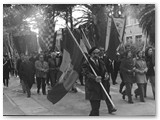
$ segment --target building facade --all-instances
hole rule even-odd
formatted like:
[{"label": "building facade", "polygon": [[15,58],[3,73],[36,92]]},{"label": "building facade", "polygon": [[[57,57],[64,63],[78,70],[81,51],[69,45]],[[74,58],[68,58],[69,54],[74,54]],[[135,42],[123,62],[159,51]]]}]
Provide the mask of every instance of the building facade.
[{"label": "building facade", "polygon": [[146,41],[148,41],[146,36],[144,33],[143,35],[142,28],[139,27],[139,24],[138,19],[130,17],[131,16],[128,16],[126,22],[126,24],[124,36],[124,42],[125,44],[130,43],[138,43],[136,44],[142,43],[146,43]]}]

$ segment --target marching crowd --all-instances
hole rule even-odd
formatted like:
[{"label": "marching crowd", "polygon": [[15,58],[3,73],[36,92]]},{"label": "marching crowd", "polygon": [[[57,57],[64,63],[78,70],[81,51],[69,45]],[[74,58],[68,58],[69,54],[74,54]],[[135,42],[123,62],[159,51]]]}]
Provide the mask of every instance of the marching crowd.
[{"label": "marching crowd", "polygon": [[[127,95],[128,99],[128,103],[133,104],[134,102],[132,99],[133,95],[132,92],[132,88],[133,84],[137,84],[137,89],[133,91],[136,98],[139,96],[141,102],[145,102],[145,97],[147,97],[147,84],[149,79],[151,84],[153,95],[154,100],[155,98],[155,55],[154,48],[149,47],[144,51],[138,51],[135,56],[130,49],[126,47],[125,53],[121,54],[117,53],[117,59],[113,61],[109,59],[107,54],[103,48],[98,48],[94,47],[89,50],[87,57],[89,62],[85,61],[83,62],[81,71],[79,74],[79,78],[81,85],[85,85],[85,98],[90,101],[91,106],[91,110],[90,115],[92,116],[99,115],[100,101],[105,100],[109,113],[116,112],[116,109],[112,106],[110,102],[104,93],[99,83],[102,83],[107,92],[111,98],[110,91],[110,87],[111,79],[113,85],[117,84],[116,80],[119,72],[121,80],[119,91],[122,95],[122,97],[124,100]],[[9,73],[13,73],[20,78],[20,82],[22,85],[23,93],[27,92],[27,97],[32,96],[30,91],[33,84],[36,83],[37,85],[37,94],[39,94],[41,87],[43,95],[46,95],[46,84],[51,85],[52,88],[57,83],[59,76],[59,70],[62,60],[62,54],[58,52],[53,52],[51,53],[43,53],[38,55],[34,54],[30,56],[22,54],[21,53],[20,58],[16,59],[15,65],[14,65],[7,55],[4,55],[3,60],[3,83],[5,87],[8,87],[9,77]],[[96,77],[94,73],[90,66],[91,64],[97,75]],[[74,87],[71,89],[75,92],[77,92],[76,88]],[[14,71],[11,66],[14,66]],[[85,82],[83,81],[85,78]]]},{"label": "marching crowd", "polygon": [[19,76],[22,87],[24,93],[27,92],[27,97],[30,97],[31,93],[30,94],[30,90],[33,84],[36,83],[37,85],[37,91],[38,95],[40,93],[40,89],[42,88],[42,92],[45,96],[46,94],[46,84],[51,86],[52,87],[56,84],[58,75],[59,67],[61,63],[62,59],[62,57],[60,53],[58,52],[52,52],[51,54],[45,53],[28,55],[21,54],[20,57],[14,60],[8,59],[10,58],[6,55],[4,55],[3,60],[3,81],[4,87],[8,87],[9,75],[10,72],[11,74],[12,75]]}]

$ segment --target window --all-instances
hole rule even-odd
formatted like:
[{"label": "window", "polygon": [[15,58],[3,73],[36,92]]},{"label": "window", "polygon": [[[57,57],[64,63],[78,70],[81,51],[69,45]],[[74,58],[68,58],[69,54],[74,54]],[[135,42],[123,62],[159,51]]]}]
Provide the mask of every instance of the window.
[{"label": "window", "polygon": [[128,43],[132,43],[133,41],[132,40],[132,36],[128,36],[127,38],[126,36],[126,42]]},{"label": "window", "polygon": [[130,17],[127,17],[126,25],[130,26],[131,25],[138,24],[139,23],[138,20],[139,19],[133,18],[129,16]]},{"label": "window", "polygon": [[142,42],[142,35],[139,35],[135,36],[135,41],[138,42]]}]

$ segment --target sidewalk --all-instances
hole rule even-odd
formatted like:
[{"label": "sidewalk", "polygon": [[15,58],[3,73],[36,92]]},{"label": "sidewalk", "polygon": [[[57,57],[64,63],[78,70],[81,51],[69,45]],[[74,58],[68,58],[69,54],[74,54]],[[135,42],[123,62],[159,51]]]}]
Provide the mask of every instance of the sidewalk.
[{"label": "sidewalk", "polygon": [[[25,115],[37,115],[39,113],[44,113],[48,111],[48,110],[36,101],[34,100],[33,96],[37,96],[36,91],[36,85],[34,84],[31,90],[31,98],[27,98],[27,95],[23,93],[22,88],[20,84],[19,79],[15,77],[11,77],[9,86],[8,88],[4,88],[4,94],[5,96],[9,101],[15,108],[19,108],[24,114]],[[5,114],[3,115],[9,115],[7,114],[3,113]]]},{"label": "sidewalk", "polygon": [[[88,116],[89,112],[90,112],[91,108],[90,104],[88,100],[85,100],[85,97],[84,86],[80,86],[79,83],[77,84],[78,92],[76,93],[68,92],[68,94],[57,103],[53,105],[50,101],[47,100],[47,96],[42,94],[42,92],[39,96],[36,91],[37,91],[36,84],[34,84],[31,90],[31,97],[27,99],[27,95],[22,92],[22,90],[19,79],[15,77],[11,77],[9,84],[9,87],[3,89],[4,94],[3,101],[4,99],[3,106],[3,115],[48,115],[61,116],[65,115],[70,116]],[[104,101],[101,102],[100,111],[100,115],[103,116],[116,116],[135,116],[140,115],[138,116],[146,115],[144,116],[152,115],[156,115],[156,102],[153,98],[152,92],[151,88],[150,83],[148,84],[146,101],[145,103],[139,102],[139,99],[136,99],[133,95],[133,98],[134,104],[129,104],[127,103],[127,99],[125,100],[122,99],[122,95],[119,93],[119,89],[120,79],[117,80],[118,84],[114,85],[111,84],[111,94],[113,102],[117,108],[117,112],[113,114],[108,114],[108,111],[106,105]],[[133,90],[134,90],[138,87],[135,83],[133,86]]]},{"label": "sidewalk", "polygon": [[[37,94],[37,89],[36,84],[33,84],[31,91],[31,97],[27,99],[27,95],[23,93],[20,83],[19,79],[15,77],[11,77],[9,84],[9,87],[3,89],[4,95],[5,98],[9,100],[10,104],[12,105],[12,109],[9,109],[12,111],[7,110],[9,105],[5,104],[4,105],[3,111],[3,115],[55,115],[53,116],[62,115],[88,115],[90,109],[90,105],[89,102],[84,99],[85,98],[84,95],[84,91],[83,91],[76,93],[77,94],[69,92],[64,98],[54,105],[49,101],[48,102],[47,96],[42,94],[40,90],[40,94],[41,95]],[[15,110],[16,108],[17,114],[15,112],[11,112]],[[82,92],[83,92],[83,94],[81,93]]]}]

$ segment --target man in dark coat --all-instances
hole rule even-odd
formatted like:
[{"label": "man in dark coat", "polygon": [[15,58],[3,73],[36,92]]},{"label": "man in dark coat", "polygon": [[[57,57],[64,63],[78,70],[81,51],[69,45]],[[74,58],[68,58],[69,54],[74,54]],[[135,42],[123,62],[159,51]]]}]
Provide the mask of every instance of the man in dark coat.
[{"label": "man in dark coat", "polygon": [[19,78],[20,78],[20,84],[22,80],[21,81],[20,74],[20,66],[24,58],[24,54],[23,53],[21,54],[19,59],[17,59],[16,66]]},{"label": "man in dark coat", "polygon": [[3,58],[3,83],[5,87],[8,87],[9,77],[9,73],[11,69],[11,65],[7,55],[4,55]]},{"label": "man in dark coat", "polygon": [[99,49],[98,49],[94,47],[89,52],[90,56],[88,60],[98,76],[95,76],[89,65],[86,63],[83,64],[83,70],[85,74],[86,77],[85,82],[85,90],[86,96],[85,96],[87,100],[89,100],[91,105],[91,109],[92,109],[89,115],[92,116],[99,116],[100,101],[103,100],[105,100],[106,103],[108,108],[109,113],[115,112],[117,110],[114,108],[113,107],[108,99],[105,94],[99,83],[101,81],[109,95],[110,90],[109,77],[107,70],[104,63],[100,58],[99,60]]},{"label": "man in dark coat", "polygon": [[[32,54],[30,58],[29,59],[29,60],[32,64],[35,72],[35,63],[37,59],[36,56],[36,54]],[[33,75],[34,79],[33,83],[35,83],[35,75],[34,77]]]},{"label": "man in dark coat", "polygon": [[124,94],[123,95],[123,99],[125,98],[125,94],[127,94],[128,98],[128,103],[134,104],[133,103],[132,96],[131,91],[132,93],[132,85],[135,81],[134,72],[134,68],[135,62],[132,56],[132,52],[129,50],[130,51],[126,51],[126,57],[124,58],[123,59],[120,66],[120,70],[122,74],[124,83],[125,83],[126,89]]},{"label": "man in dark coat", "polygon": [[120,54],[118,53],[117,52],[116,57],[117,57],[115,61],[114,59],[114,68],[113,66],[114,70],[114,78],[113,85],[117,84],[116,80],[118,75],[118,71],[120,71],[120,65],[121,63],[120,58]]},{"label": "man in dark coat", "polygon": [[19,71],[20,69],[20,74],[22,81],[23,82],[27,93],[27,97],[30,97],[31,96],[31,92],[30,91],[34,81],[34,76],[35,72],[34,67],[30,61],[29,60],[28,56],[25,56],[24,59],[25,60],[21,63],[20,67]]}]

